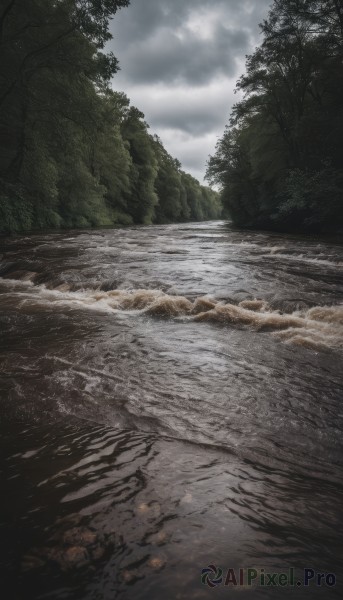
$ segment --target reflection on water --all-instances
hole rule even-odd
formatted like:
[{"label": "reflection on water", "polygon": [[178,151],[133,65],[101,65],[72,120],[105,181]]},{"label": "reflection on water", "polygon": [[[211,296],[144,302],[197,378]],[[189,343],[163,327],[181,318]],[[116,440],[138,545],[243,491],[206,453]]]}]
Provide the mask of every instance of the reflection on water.
[{"label": "reflection on water", "polygon": [[[156,599],[230,597],[238,593],[240,598],[264,597],[341,598],[343,569],[342,526],[343,479],[342,474],[342,280],[343,248],[337,242],[272,234],[239,232],[222,223],[211,223],[35,236],[3,239],[0,247],[1,363],[1,565],[8,598],[98,599],[127,598]],[[234,568],[265,568],[268,572],[312,568],[322,573],[337,573],[338,585],[334,588],[209,589],[200,583],[201,568],[211,564]]]}]

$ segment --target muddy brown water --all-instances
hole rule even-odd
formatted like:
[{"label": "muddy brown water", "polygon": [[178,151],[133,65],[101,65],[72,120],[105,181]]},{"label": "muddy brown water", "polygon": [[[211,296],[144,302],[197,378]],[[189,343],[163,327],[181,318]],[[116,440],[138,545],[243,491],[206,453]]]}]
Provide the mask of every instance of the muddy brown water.
[{"label": "muddy brown water", "polygon": [[[224,222],[16,236],[0,239],[0,391],[1,463],[0,478],[1,588],[6,599],[132,599],[283,598],[341,598],[343,593],[343,453],[343,374],[343,246],[338,240],[241,231]],[[264,569],[266,573],[295,571],[296,581],[302,581],[304,569],[336,576],[336,585],[284,586],[224,586],[227,569]],[[224,580],[213,588],[201,582],[202,569],[210,565],[223,570]]]}]

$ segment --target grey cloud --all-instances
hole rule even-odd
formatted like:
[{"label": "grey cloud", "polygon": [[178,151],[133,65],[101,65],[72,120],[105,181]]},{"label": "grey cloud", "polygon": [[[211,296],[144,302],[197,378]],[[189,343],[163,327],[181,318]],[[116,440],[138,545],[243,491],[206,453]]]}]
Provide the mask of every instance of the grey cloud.
[{"label": "grey cloud", "polygon": [[204,136],[199,144],[199,139],[189,137],[185,137],[184,143],[180,144],[179,136],[170,130],[161,130],[161,136],[169,152],[175,155],[175,149],[180,148],[179,157],[182,164],[182,168],[187,172],[189,172],[199,178],[199,172],[200,174],[200,180],[203,176],[209,153],[209,145],[214,147],[216,142],[216,138],[214,135],[210,136]]},{"label": "grey cloud", "polygon": [[[243,72],[245,55],[251,52],[260,39],[258,24],[266,17],[271,0],[131,0],[131,5],[117,13],[112,24],[113,39],[109,46],[119,60],[121,70],[116,76],[113,83],[115,89],[124,91],[145,114],[153,133],[158,133],[169,150],[196,176],[204,172],[207,155],[214,152],[215,139],[222,135],[224,126],[228,119],[233,102],[232,91],[239,76]],[[190,143],[189,138],[194,139],[194,144]],[[202,151],[196,151],[201,145]],[[185,140],[180,134],[185,133]]]},{"label": "grey cloud", "polygon": [[[147,82],[183,80],[195,85],[199,85],[214,78],[221,72],[231,76],[236,72],[236,56],[243,56],[249,49],[251,39],[257,32],[257,24],[265,14],[270,0],[261,0],[257,2],[230,0],[211,0],[132,0],[132,5],[120,12],[113,22],[113,50],[119,59],[123,74],[123,79],[135,82]],[[187,18],[201,14],[202,9],[210,10],[209,15],[220,18],[220,22],[214,30],[210,39],[203,40],[200,32],[192,32],[186,29]]]},{"label": "grey cloud", "polygon": [[117,47],[124,52],[133,43],[138,43],[149,38],[162,27],[168,28],[173,31],[178,27],[182,27],[189,15],[198,13],[204,9],[210,9],[213,14],[220,14],[226,22],[236,29],[246,28],[251,30],[251,34],[256,36],[258,32],[258,23],[262,21],[272,0],[131,0],[130,6],[118,12],[112,24],[112,32],[115,38]]},{"label": "grey cloud", "polygon": [[181,40],[176,34],[169,30],[162,28],[151,39],[138,43],[132,44],[126,53],[123,62],[126,80],[145,83],[183,81],[190,85],[201,85],[212,80],[220,74],[234,76],[237,69],[236,58],[241,57],[248,45],[248,34],[244,31],[238,31],[219,25],[216,29],[215,34],[211,39],[204,41],[191,32]]},{"label": "grey cloud", "polygon": [[202,109],[195,109],[190,105],[187,107],[183,107],[168,111],[166,110],[161,111],[153,116],[151,120],[151,127],[154,128],[167,127],[171,129],[184,131],[197,137],[214,130],[223,125],[223,119],[220,113],[215,114],[209,111],[205,105]]},{"label": "grey cloud", "polygon": [[172,29],[181,25],[184,21],[185,17],[194,6],[206,4],[206,0],[191,0],[187,2],[180,0],[173,0],[168,2],[168,0],[131,0],[129,7],[121,10],[115,17],[112,26],[112,32],[114,36],[119,42],[120,48],[124,50],[127,45],[147,39],[157,30],[164,26],[167,26]]},{"label": "grey cloud", "polygon": [[187,96],[181,96],[177,102],[174,95],[170,93],[170,97],[165,97],[161,100],[159,96],[155,96],[153,89],[151,94],[150,99],[144,98],[144,110],[150,114],[149,122],[152,128],[163,128],[172,129],[187,133],[195,137],[199,137],[212,131],[217,131],[223,128],[229,116],[229,105],[230,99],[223,94],[215,97],[213,93],[208,95],[207,100],[204,102],[203,91],[199,92],[197,87],[193,92]]}]

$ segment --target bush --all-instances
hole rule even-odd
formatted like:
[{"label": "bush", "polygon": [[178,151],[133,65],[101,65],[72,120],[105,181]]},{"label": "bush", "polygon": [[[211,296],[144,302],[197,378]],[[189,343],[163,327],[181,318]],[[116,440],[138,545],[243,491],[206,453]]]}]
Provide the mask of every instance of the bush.
[{"label": "bush", "polygon": [[0,182],[0,231],[6,233],[18,232],[32,229],[33,215],[33,210],[31,202],[25,197],[23,191],[20,187]]}]

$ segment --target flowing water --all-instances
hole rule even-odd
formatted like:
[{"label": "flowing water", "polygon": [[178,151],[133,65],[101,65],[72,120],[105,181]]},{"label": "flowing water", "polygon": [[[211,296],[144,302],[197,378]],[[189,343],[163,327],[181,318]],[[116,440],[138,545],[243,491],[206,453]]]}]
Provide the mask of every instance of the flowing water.
[{"label": "flowing water", "polygon": [[[343,567],[343,452],[342,358],[343,354],[343,246],[333,240],[237,230],[224,222],[20,236],[0,239],[1,375],[0,381],[1,459],[1,589],[6,600],[53,599],[201,599],[218,597],[235,598],[342,598]],[[206,585],[215,575],[201,583],[202,569],[210,565],[222,570],[247,568],[282,573],[294,567],[297,582],[305,569],[337,576],[337,586],[278,587]]]}]

